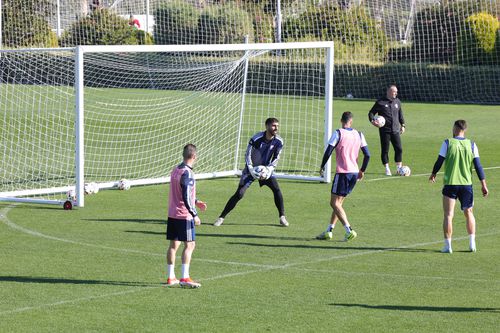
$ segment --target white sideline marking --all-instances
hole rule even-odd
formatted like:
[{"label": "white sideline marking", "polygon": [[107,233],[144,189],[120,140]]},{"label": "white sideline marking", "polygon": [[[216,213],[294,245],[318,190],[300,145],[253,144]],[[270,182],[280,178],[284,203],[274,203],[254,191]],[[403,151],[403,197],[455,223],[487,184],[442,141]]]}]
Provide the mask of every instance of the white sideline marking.
[{"label": "white sideline marking", "polygon": [[[111,247],[103,245],[81,242],[62,238],[44,234],[37,231],[31,230],[18,225],[10,221],[7,217],[8,211],[15,205],[10,205],[2,210],[0,213],[0,219],[8,226],[16,230],[36,237],[78,245],[83,246],[103,249],[121,252],[126,253],[131,253],[151,256],[155,256],[162,257],[166,255],[164,254],[155,253],[138,250]],[[196,260],[199,261],[209,262],[222,264],[233,265],[247,266],[254,267],[265,267],[274,268],[275,266],[271,265],[267,265],[259,264],[225,261],[210,259],[197,258]]]},{"label": "white sideline marking", "polygon": [[80,302],[88,301],[110,297],[123,295],[133,293],[150,289],[155,289],[159,287],[139,287],[140,289],[134,288],[136,289],[129,289],[124,291],[106,294],[73,299],[74,300],[68,300],[51,303],[41,304],[36,306],[24,307],[6,311],[0,312],[0,315],[6,315],[24,312],[34,310],[43,309],[48,307],[64,305],[69,304],[74,304]]},{"label": "white sideline marking", "polygon": [[[406,177],[399,177],[396,175],[392,176],[384,176],[386,177],[371,179],[365,181],[367,182],[371,182],[385,180],[387,180],[402,179]],[[430,173],[426,173],[422,174],[413,174],[409,177],[415,177],[430,176]],[[500,166],[493,166],[495,167],[491,167],[483,168],[483,170],[487,170],[500,169]],[[443,174],[443,172],[438,172],[438,174]]]},{"label": "white sideline marking", "polygon": [[[438,244],[443,240],[438,241],[428,242],[377,250],[358,252],[324,258],[311,261],[292,263],[281,265],[269,265],[219,261],[221,260],[203,259],[199,258],[195,260],[216,263],[260,267],[258,269],[242,272],[230,273],[199,280],[201,281],[210,281],[237,276],[241,276],[265,271],[290,268],[303,271],[324,271],[320,270],[298,268],[294,268],[295,266],[311,264],[356,256],[360,256],[417,247]],[[19,231],[38,237],[79,245],[105,249],[128,253],[133,253],[157,256],[163,256],[163,254],[152,253],[138,250],[134,250],[110,247],[99,245],[68,240],[44,234],[24,228],[10,221],[6,216],[8,211],[15,206],[11,205],[0,211],[0,220],[10,227]],[[31,307],[26,307],[0,312],[0,316],[5,315],[19,313],[33,310],[42,309],[49,307],[76,303],[135,293],[160,288],[160,286],[153,286],[151,287],[139,287],[119,292],[112,293],[75,299],[43,304]],[[350,272],[330,270],[324,272],[368,275],[402,277],[407,277],[406,275],[396,274],[389,274],[366,272]],[[458,280],[484,282],[491,282],[490,280],[472,279],[466,279],[443,277],[416,276],[410,275],[414,278],[446,280]],[[397,177],[387,177],[368,180],[366,182],[373,181],[396,179],[400,179]],[[491,233],[480,236],[485,237],[500,234],[500,232]],[[485,170],[500,169],[500,167],[496,167],[482,168]],[[463,240],[468,238],[468,236],[455,238],[453,240]],[[431,174],[418,174],[413,176],[428,176]]]},{"label": "white sideline marking", "polygon": [[[230,273],[211,277],[210,278],[200,279],[200,281],[210,281],[237,276],[241,276],[266,271],[292,268],[296,266],[321,262],[350,257],[399,250],[397,249],[411,248],[439,243],[443,241],[438,241],[421,243],[393,248],[360,252],[324,258],[311,261],[293,263],[276,266],[262,265],[261,269],[257,269],[243,272]],[[160,286],[152,286],[150,287],[139,287],[119,292],[111,293],[68,300],[51,303],[41,304],[36,306],[19,308],[0,312],[0,316],[47,308],[56,306],[76,304],[76,303],[135,293],[154,289],[163,288]],[[306,271],[315,271],[364,275],[375,275],[386,276],[407,277],[404,275],[396,274],[392,274],[356,272],[332,271],[320,270],[297,268],[297,270]],[[461,279],[442,277],[412,276],[414,278],[422,278],[444,280],[461,280],[468,281],[491,282],[487,280],[469,279]],[[499,234],[500,232],[487,234],[482,236],[489,236]],[[468,239],[468,237],[455,238],[458,240]]]}]

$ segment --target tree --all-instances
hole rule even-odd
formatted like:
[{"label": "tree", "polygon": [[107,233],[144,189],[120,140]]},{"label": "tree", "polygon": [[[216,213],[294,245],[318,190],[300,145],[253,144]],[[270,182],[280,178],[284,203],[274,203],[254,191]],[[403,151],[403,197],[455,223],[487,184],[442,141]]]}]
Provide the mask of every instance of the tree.
[{"label": "tree", "polygon": [[3,0],[2,17],[2,22],[3,26],[2,33],[3,46],[12,48],[21,47],[52,47],[57,46],[57,38],[50,28],[48,21],[51,14],[55,12],[55,6],[50,0]]}]

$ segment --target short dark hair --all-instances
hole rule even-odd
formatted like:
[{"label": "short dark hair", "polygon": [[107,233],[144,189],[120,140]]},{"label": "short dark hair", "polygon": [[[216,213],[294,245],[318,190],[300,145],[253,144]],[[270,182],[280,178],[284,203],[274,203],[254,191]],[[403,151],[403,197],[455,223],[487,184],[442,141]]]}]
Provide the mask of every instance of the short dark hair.
[{"label": "short dark hair", "polygon": [[346,123],[351,119],[353,118],[353,116],[352,112],[348,111],[347,111],[343,113],[341,118],[341,122],[345,124]]},{"label": "short dark hair", "polygon": [[195,145],[193,144],[187,144],[183,149],[183,158],[186,159],[191,159],[196,154],[196,150],[197,150]]},{"label": "short dark hair", "polygon": [[466,130],[467,128],[467,122],[464,120],[456,120],[454,124],[454,127],[460,130]]},{"label": "short dark hair", "polygon": [[267,126],[270,125],[274,123],[279,123],[279,120],[277,118],[271,117],[269,118],[267,118],[265,122],[266,127]]}]

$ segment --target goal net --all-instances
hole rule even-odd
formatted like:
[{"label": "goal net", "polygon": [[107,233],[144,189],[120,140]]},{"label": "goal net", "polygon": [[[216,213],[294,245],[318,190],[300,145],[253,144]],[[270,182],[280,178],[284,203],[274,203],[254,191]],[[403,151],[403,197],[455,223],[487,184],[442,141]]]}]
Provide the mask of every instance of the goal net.
[{"label": "goal net", "polygon": [[244,166],[244,156],[249,137],[265,128],[265,118],[276,117],[280,122],[280,134],[285,143],[276,172],[279,177],[330,182],[330,171],[325,172],[326,178],[319,178],[318,171],[326,141],[331,132],[333,43],[325,42],[306,43],[151,46],[84,46],[76,48],[0,51],[2,65],[0,75],[0,147],[2,155],[0,166],[0,200],[10,200],[61,203],[67,200],[67,191],[75,189],[77,206],[84,206],[85,184],[96,183],[99,189],[116,188],[120,179],[127,179],[132,186],[168,182],[170,170],[182,160],[182,147],[191,142],[198,147],[197,175],[200,179],[238,175]]}]

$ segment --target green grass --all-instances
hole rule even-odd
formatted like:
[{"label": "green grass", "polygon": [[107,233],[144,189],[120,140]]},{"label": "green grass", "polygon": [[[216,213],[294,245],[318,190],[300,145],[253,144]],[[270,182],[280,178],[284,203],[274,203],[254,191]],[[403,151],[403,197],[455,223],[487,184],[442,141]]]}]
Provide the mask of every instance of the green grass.
[{"label": "green grass", "polygon": [[[0,280],[0,332],[264,332],[493,332],[498,331],[500,308],[500,228],[499,223],[500,157],[497,124],[500,115],[498,106],[404,104],[408,132],[403,136],[404,160],[412,169],[412,177],[383,177],[377,131],[367,123],[367,113],[373,101],[335,101],[335,126],[342,111],[350,109],[355,115],[355,127],[365,132],[373,156],[364,179],[344,203],[347,213],[359,236],[353,242],[344,243],[341,225],[334,230],[334,241],[317,241],[313,237],[325,229],[330,215],[329,198],[330,184],[281,181],[290,228],[280,228],[270,190],[253,185],[220,229],[211,226],[237,185],[238,178],[198,181],[198,197],[209,204],[208,210],[200,215],[205,224],[197,228],[197,244],[191,268],[192,276],[203,284],[199,290],[167,289],[159,285],[165,278],[165,225],[169,185],[135,187],[128,191],[102,191],[86,198],[86,208],[67,211],[52,206],[0,204],[0,250],[2,254]],[[441,174],[437,184],[429,184],[427,179],[443,139],[450,136],[453,121],[461,117],[470,122],[468,136],[477,142],[491,194],[488,198],[481,198],[478,183],[475,178],[478,253],[469,253],[463,215],[456,209],[452,256],[438,253],[442,246]]]}]

